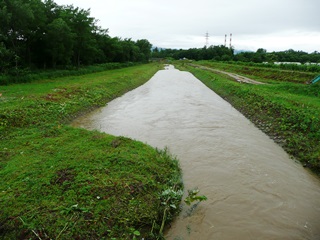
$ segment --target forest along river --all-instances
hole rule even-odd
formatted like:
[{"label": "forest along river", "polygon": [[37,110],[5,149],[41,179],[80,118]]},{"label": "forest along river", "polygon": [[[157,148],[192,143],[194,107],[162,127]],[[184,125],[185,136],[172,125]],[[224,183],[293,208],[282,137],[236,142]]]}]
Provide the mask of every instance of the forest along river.
[{"label": "forest along river", "polygon": [[207,196],[208,200],[200,203],[188,217],[187,213],[188,207],[184,206],[183,211],[166,234],[166,239],[221,239],[225,240],[232,239],[289,239],[320,239],[320,179],[310,173],[286,154],[282,149],[228,103],[204,85],[190,73],[177,70],[172,66],[166,66],[164,70],[159,71],[144,85],[111,102],[105,107],[97,110],[88,115],[75,120],[72,125],[89,129],[97,129],[114,135],[131,137],[159,148],[167,146],[172,154],[177,156],[182,167],[185,190],[198,187],[201,195]]}]

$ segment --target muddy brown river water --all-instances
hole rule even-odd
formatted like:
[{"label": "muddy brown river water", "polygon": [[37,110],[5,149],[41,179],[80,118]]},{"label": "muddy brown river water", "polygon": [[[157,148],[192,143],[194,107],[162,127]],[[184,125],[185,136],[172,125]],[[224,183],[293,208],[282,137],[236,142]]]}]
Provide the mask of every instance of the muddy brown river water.
[{"label": "muddy brown river water", "polygon": [[206,195],[208,200],[199,204],[190,215],[186,214],[189,208],[183,205],[183,210],[166,234],[166,239],[195,239],[199,240],[212,239],[218,240],[277,239],[285,240],[304,239],[320,240],[320,180],[287,155],[281,148],[229,104],[204,85],[190,73],[177,70],[172,66],[166,66],[164,70],[159,71],[144,85],[111,102],[107,106],[75,120],[71,125],[91,129],[95,129],[115,135],[133,138],[159,148],[167,146],[172,154],[177,156],[181,164],[185,189],[200,188],[200,194]]}]

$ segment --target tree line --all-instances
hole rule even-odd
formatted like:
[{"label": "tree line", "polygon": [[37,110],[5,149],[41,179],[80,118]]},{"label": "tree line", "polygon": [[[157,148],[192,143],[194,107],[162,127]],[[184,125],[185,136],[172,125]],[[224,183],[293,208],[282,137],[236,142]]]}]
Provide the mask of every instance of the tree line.
[{"label": "tree line", "polygon": [[220,61],[220,60],[224,61],[233,60],[234,50],[230,49],[222,45],[219,46],[214,46],[199,48],[191,48],[186,50],[182,49],[178,50],[179,49],[161,49],[155,48],[152,53],[152,57],[157,58],[172,58],[177,60],[187,58],[185,59],[190,59],[198,61],[199,60],[215,60]]},{"label": "tree line", "polygon": [[143,62],[148,61],[151,53],[151,43],[145,39],[134,41],[130,38],[122,39],[118,37],[110,37],[108,34],[108,29],[104,29],[97,25],[98,20],[90,16],[90,10],[85,10],[72,5],[64,6],[58,5],[52,0],[0,0],[0,72],[7,73],[13,70],[26,68],[33,69],[50,69],[74,67],[110,62]]},{"label": "tree line", "polygon": [[234,56],[234,60],[236,61],[249,62],[259,63],[266,62],[272,63],[273,62],[286,62],[315,63],[320,63],[320,53],[316,51],[309,53],[302,51],[296,51],[292,49],[286,50],[287,51],[271,52],[267,52],[267,50],[261,48],[254,52],[242,52]]},{"label": "tree line", "polygon": [[309,62],[316,63],[320,63],[320,53],[316,51],[309,53],[301,51],[297,51],[290,49],[285,51],[275,52],[268,52],[265,49],[261,48],[254,52],[245,51],[236,53],[234,49],[227,48],[226,46],[221,45],[219,46],[212,46],[200,48],[192,48],[187,50],[179,49],[161,49],[155,48],[153,51],[152,56],[156,58],[167,58],[169,57],[177,60],[179,59],[204,60],[227,61],[251,62],[256,63],[260,63],[267,62],[271,63],[276,62],[296,62],[305,63]]}]

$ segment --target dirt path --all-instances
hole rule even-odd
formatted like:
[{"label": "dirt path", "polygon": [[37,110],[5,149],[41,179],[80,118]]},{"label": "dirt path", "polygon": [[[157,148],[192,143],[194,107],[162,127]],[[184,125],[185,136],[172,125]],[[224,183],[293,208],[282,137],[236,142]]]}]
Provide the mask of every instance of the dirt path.
[{"label": "dirt path", "polygon": [[191,66],[210,71],[217,73],[219,73],[227,75],[234,79],[236,81],[240,83],[256,84],[256,85],[260,84],[264,84],[266,83],[259,82],[249,78],[233,73],[223,71],[211,68],[198,65],[194,64],[188,64]]}]

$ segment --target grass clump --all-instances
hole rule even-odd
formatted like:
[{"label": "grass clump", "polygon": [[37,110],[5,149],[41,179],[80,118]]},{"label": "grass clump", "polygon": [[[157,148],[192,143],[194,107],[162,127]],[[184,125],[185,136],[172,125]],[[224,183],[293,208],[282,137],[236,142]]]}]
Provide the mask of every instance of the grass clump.
[{"label": "grass clump", "polygon": [[[121,137],[117,137],[102,133],[69,127],[65,124],[76,115],[103,104],[109,100],[145,82],[160,68],[156,64],[151,64],[81,76],[34,82],[29,84],[5,86],[0,88],[1,96],[0,175],[2,182],[0,189],[0,235],[7,239],[125,239],[162,237],[159,232],[163,219],[164,206],[162,204],[161,193],[169,188],[182,189],[181,174],[178,161],[165,150],[157,150],[140,142]],[[171,209],[170,216],[174,216],[178,209]],[[176,205],[180,202],[181,198],[177,198]]]},{"label": "grass clump", "polygon": [[[277,82],[272,81],[267,84],[261,85],[243,84],[230,80],[226,76],[197,68],[185,64],[178,67],[192,73],[206,85],[232,104],[236,108],[284,148],[290,154],[302,162],[303,165],[310,168],[320,174],[320,147],[319,143],[320,137],[320,104],[319,100],[320,88],[319,84],[310,85],[293,83],[289,81],[285,81],[281,80]],[[264,71],[267,77],[269,69],[265,68],[260,71]],[[228,67],[224,65],[223,70],[228,71]],[[286,70],[283,75],[289,74]],[[219,69],[218,65],[214,66]]]}]

